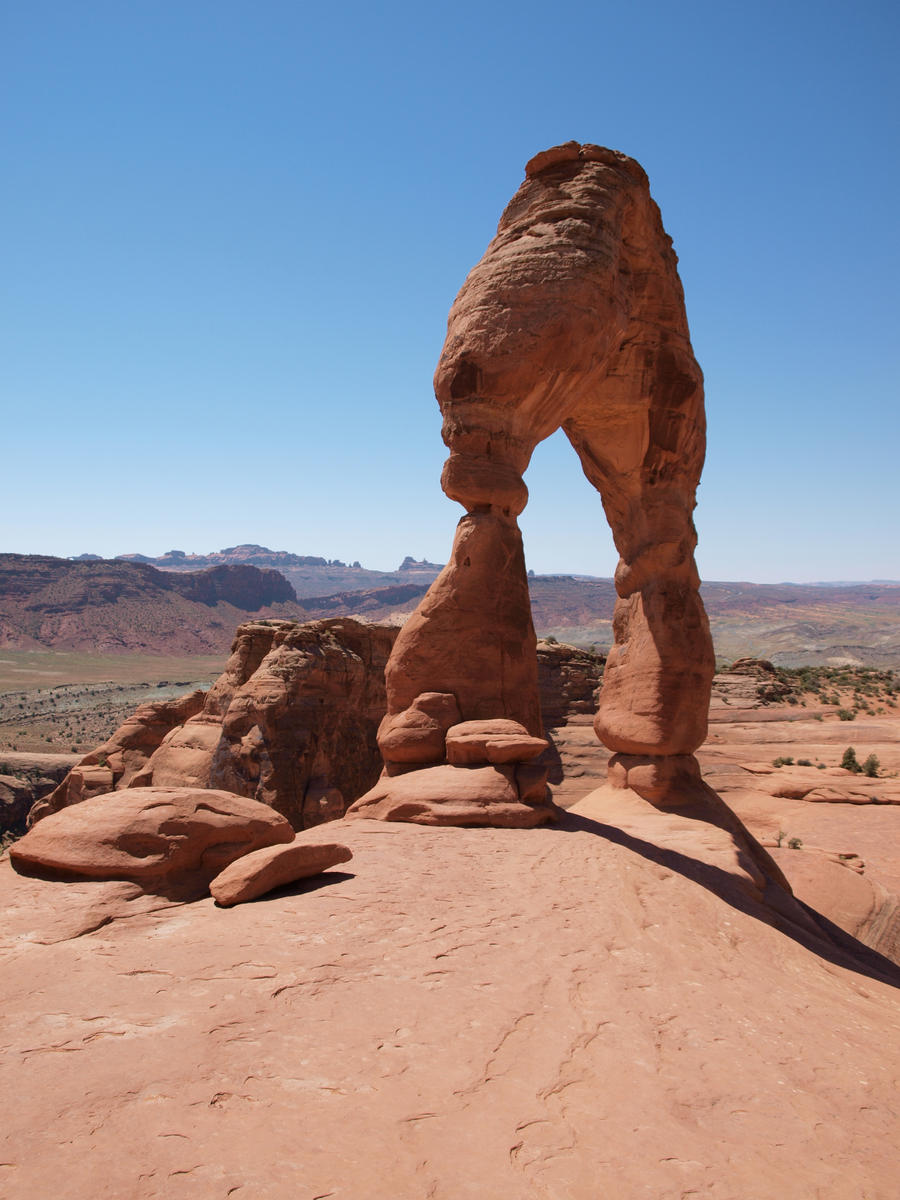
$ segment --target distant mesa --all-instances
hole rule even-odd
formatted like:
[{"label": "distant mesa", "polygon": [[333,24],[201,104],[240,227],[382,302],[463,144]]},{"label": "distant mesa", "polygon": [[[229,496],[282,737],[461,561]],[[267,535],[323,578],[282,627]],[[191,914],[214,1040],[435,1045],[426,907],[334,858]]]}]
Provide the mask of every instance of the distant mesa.
[{"label": "distant mesa", "polygon": [[290,567],[323,567],[330,566],[345,567],[344,563],[337,559],[329,560],[323,557],[298,555],[285,551],[275,551],[257,544],[242,544],[206,554],[187,553],[175,548],[156,558],[136,553],[116,556],[116,561],[139,562],[170,570],[197,570],[212,566],[229,565],[246,565],[277,568]]},{"label": "distant mesa", "polygon": [[445,564],[438,564],[430,562],[426,559],[420,560],[416,560],[410,556],[406,556],[401,563],[398,570],[402,572],[409,571],[418,571],[429,570],[438,571],[442,570]]}]

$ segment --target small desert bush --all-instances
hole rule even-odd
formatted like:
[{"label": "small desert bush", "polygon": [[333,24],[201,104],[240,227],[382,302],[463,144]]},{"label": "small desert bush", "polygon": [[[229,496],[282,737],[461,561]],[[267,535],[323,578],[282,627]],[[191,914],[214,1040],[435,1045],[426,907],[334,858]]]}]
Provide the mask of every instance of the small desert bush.
[{"label": "small desert bush", "polygon": [[856,714],[854,711],[843,708],[838,708],[838,716],[841,721],[851,721],[855,720]]},{"label": "small desert bush", "polygon": [[860,773],[862,769],[856,756],[854,748],[851,746],[845,750],[840,764],[841,768],[845,769],[854,773]]},{"label": "small desert bush", "polygon": [[873,778],[878,777],[880,765],[880,762],[876,754],[872,753],[865,760],[862,765],[862,773],[868,777]]},{"label": "small desert bush", "polygon": [[777,768],[784,766],[794,765],[794,761],[793,757],[787,756],[779,756],[773,760],[773,766]]}]

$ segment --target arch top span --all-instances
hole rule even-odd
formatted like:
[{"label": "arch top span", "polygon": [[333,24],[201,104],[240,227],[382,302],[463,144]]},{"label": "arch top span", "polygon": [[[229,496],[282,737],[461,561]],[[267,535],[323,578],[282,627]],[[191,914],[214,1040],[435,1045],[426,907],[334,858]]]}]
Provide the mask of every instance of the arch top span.
[{"label": "arch top span", "polygon": [[[525,179],[504,210],[495,235],[455,299],[434,380],[449,455],[440,481],[445,492],[464,507],[451,559],[397,639],[387,671],[389,713],[384,745],[396,756],[407,729],[420,728],[422,695],[451,695],[462,721],[514,720],[532,738],[540,734],[535,645],[517,517],[529,497],[522,477],[536,445],[562,427],[601,499],[620,557],[616,573],[615,645],[610,653],[595,726],[599,738],[617,754],[619,776],[634,758],[637,780],[647,775],[645,759],[653,761],[654,803],[665,793],[664,759],[680,763],[672,778],[691,775],[683,763],[704,740],[714,658],[694,560],[696,538],[692,514],[705,451],[703,379],[691,347],[677,260],[641,166],[625,155],[603,147],[569,142],[537,154],[526,166]],[[406,756],[403,773],[423,763]]]}]

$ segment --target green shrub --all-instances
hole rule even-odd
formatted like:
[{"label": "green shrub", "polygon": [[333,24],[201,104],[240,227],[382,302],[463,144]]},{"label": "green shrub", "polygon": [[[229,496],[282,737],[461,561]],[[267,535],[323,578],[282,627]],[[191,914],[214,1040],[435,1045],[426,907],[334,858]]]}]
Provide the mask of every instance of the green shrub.
[{"label": "green shrub", "polygon": [[854,748],[850,746],[844,752],[840,765],[844,769],[856,773],[860,773],[862,769],[856,756]]},{"label": "green shrub", "polygon": [[793,837],[788,840],[788,847],[795,850],[801,848],[803,843],[801,839],[797,837]]},{"label": "green shrub", "polygon": [[784,766],[794,765],[794,761],[793,757],[780,756],[773,760],[773,766],[777,768]]},{"label": "green shrub", "polygon": [[839,708],[837,714],[840,720],[845,721],[851,721],[855,719],[856,713],[845,708]]},{"label": "green shrub", "polygon": [[878,776],[880,765],[877,755],[872,752],[865,760],[862,765],[862,773],[868,777],[874,778]]}]

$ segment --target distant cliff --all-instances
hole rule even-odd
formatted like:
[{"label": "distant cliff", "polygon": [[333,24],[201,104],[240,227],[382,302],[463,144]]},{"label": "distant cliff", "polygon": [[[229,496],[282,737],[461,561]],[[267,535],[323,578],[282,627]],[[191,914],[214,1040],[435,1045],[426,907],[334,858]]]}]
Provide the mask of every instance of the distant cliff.
[{"label": "distant cliff", "polygon": [[203,571],[181,574],[160,571],[145,563],[88,559],[73,561],[48,556],[0,555],[0,647],[24,649],[43,647],[104,653],[131,652],[199,653],[228,648],[236,624],[251,615],[305,617],[292,586],[279,571],[246,565],[214,567]]}]

